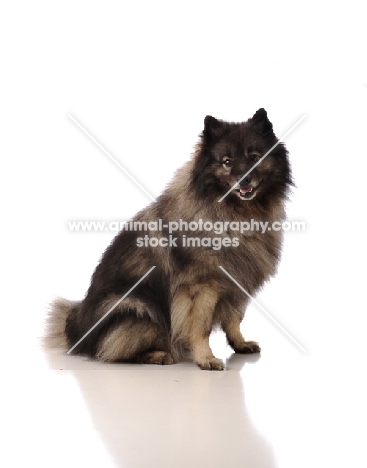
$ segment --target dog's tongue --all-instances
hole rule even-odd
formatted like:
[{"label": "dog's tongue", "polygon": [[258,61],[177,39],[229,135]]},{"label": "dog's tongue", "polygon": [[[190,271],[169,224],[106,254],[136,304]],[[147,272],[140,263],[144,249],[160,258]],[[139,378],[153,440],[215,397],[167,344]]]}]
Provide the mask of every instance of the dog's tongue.
[{"label": "dog's tongue", "polygon": [[252,191],[252,188],[240,188],[240,193],[246,194],[247,193]]}]

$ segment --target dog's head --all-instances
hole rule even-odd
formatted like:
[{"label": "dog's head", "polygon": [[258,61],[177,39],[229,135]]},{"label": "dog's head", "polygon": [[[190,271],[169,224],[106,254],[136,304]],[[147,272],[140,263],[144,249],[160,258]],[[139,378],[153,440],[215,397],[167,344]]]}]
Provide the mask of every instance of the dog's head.
[{"label": "dog's head", "polygon": [[193,173],[194,186],[201,196],[214,196],[221,198],[227,193],[228,201],[246,203],[253,200],[259,202],[268,197],[284,197],[292,183],[291,173],[286,149],[273,133],[273,127],[264,109],[260,109],[248,121],[241,123],[231,123],[218,120],[211,116],[205,117],[204,130],[201,136],[201,143]]}]

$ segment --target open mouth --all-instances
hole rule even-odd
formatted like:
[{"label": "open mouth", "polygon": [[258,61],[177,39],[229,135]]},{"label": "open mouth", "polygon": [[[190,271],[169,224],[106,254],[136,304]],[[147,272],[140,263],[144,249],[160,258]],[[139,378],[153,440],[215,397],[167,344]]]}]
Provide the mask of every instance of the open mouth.
[{"label": "open mouth", "polygon": [[240,187],[240,188],[236,190],[240,198],[245,199],[252,199],[255,195],[257,190],[262,183],[263,181],[262,179],[261,181],[257,186],[253,187]]},{"label": "open mouth", "polygon": [[239,189],[239,193],[242,198],[246,198],[250,197],[253,193],[254,191],[253,187],[249,187],[245,188],[241,188]]}]

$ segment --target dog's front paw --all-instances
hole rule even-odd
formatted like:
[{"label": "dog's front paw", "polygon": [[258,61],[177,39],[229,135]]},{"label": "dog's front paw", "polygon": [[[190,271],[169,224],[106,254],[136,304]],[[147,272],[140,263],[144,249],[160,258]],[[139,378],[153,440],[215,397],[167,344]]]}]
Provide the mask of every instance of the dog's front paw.
[{"label": "dog's front paw", "polygon": [[258,343],[253,341],[245,341],[247,342],[243,342],[240,346],[233,347],[233,348],[236,353],[247,354],[260,353],[261,349]]},{"label": "dog's front paw", "polygon": [[219,359],[214,357],[209,357],[200,362],[197,362],[198,366],[203,370],[224,370],[225,366],[222,360]]}]

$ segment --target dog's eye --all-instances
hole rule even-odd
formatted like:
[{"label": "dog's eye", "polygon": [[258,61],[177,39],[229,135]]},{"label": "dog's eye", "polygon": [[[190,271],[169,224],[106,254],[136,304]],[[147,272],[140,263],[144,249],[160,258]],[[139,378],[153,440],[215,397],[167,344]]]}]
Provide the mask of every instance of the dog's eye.
[{"label": "dog's eye", "polygon": [[227,158],[226,157],[223,161],[223,165],[227,168],[228,168],[232,167],[232,163],[231,159]]},{"label": "dog's eye", "polygon": [[256,162],[259,161],[260,157],[258,154],[250,154],[249,157],[252,162]]}]

